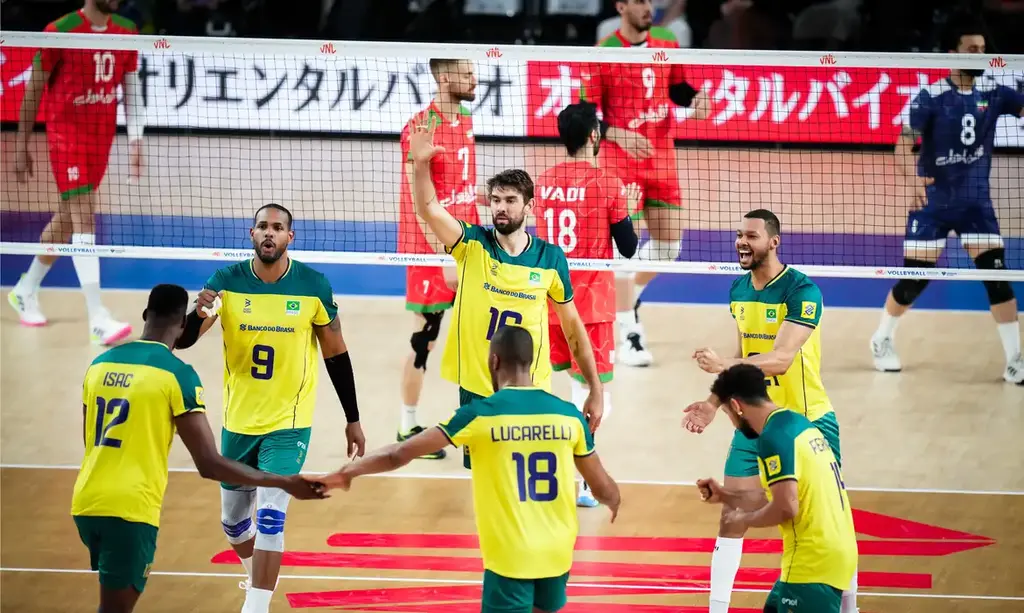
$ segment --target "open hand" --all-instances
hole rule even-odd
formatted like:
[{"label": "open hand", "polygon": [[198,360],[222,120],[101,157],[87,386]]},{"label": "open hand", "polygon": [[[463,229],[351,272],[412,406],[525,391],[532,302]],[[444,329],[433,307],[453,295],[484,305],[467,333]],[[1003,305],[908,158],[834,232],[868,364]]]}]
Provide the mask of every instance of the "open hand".
[{"label": "open hand", "polygon": [[409,148],[409,153],[411,158],[414,163],[423,163],[428,162],[441,153],[445,152],[445,148],[438,146],[434,146],[433,139],[437,124],[436,120],[426,118],[421,121],[410,123]]},{"label": "open hand", "polygon": [[692,403],[684,409],[684,415],[682,424],[685,429],[692,433],[701,434],[705,429],[713,420],[717,411],[715,406],[705,400]]}]

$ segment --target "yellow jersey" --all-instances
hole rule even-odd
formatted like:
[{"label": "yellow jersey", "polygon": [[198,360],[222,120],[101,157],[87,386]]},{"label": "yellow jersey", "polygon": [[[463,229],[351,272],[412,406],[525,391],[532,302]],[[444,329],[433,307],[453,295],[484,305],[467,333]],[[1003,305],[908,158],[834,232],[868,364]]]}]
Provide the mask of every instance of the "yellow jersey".
[{"label": "yellow jersey", "polygon": [[323,274],[295,260],[289,260],[289,267],[283,276],[274,283],[266,283],[255,274],[251,260],[220,269],[207,281],[205,288],[219,293],[223,299],[219,316],[224,338],[224,428],[229,432],[248,435],[258,435],[284,429],[305,428],[312,425],[319,368],[317,339],[313,328],[329,325],[338,314],[330,283]]},{"label": "yellow jersey", "polygon": [[590,431],[576,407],[541,389],[506,387],[486,398],[476,400],[459,408],[448,420],[438,426],[455,446],[469,446],[473,460],[472,481],[474,508],[484,568],[505,577],[519,579],[537,579],[561,576],[570,570],[578,528],[576,505],[574,456],[581,457],[594,453],[594,443]]},{"label": "yellow jersey", "polygon": [[562,249],[531,235],[529,245],[519,256],[511,256],[499,245],[493,231],[461,221],[464,234],[451,249],[446,249],[457,262],[458,289],[453,310],[453,319],[442,358],[441,374],[444,378],[477,395],[488,396],[494,392],[488,367],[489,343],[495,331],[504,324],[524,327],[533,337],[535,356],[531,372],[534,385],[546,391],[551,389],[550,347],[547,299],[566,304],[574,298],[566,257]]},{"label": "yellow jersey", "polygon": [[72,515],[114,517],[159,527],[160,514],[168,477],[168,457],[175,432],[174,418],[195,411],[205,412],[202,385],[194,369],[175,356],[166,345],[157,342],[135,341],[107,350],[94,360],[86,373],[83,388],[83,399],[85,455],[74,487],[71,511]]},{"label": "yellow jersey", "polygon": [[793,411],[778,409],[769,416],[758,440],[758,459],[760,479],[770,499],[770,485],[786,480],[797,480],[799,507],[798,516],[779,525],[783,541],[782,573],[781,581],[788,583],[824,583],[841,590],[849,589],[858,561],[858,551],[852,513],[839,464],[822,433],[805,417]]},{"label": "yellow jersey", "polygon": [[820,323],[823,307],[821,290],[804,274],[788,266],[761,290],[754,289],[752,275],[748,273],[732,282],[730,293],[730,310],[740,332],[742,357],[772,352],[779,329],[784,321],[812,328],[813,332],[798,352],[791,366],[783,375],[768,377],[766,381],[771,399],[778,406],[797,411],[813,422],[833,410],[821,377],[821,352]]}]

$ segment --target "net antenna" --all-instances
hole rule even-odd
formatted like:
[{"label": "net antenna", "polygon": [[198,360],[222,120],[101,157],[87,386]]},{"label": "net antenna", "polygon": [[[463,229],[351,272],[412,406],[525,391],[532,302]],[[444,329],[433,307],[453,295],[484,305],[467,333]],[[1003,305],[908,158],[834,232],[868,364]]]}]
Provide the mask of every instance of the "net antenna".
[{"label": "net antenna", "polygon": [[[683,206],[678,222],[682,240],[678,261],[569,259],[573,269],[740,275],[734,244],[736,228],[745,212],[768,207],[782,219],[781,258],[812,276],[1024,281],[1024,208],[1021,196],[1024,125],[1018,117],[1001,117],[995,135],[990,187],[1010,270],[975,270],[958,237],[941,238],[945,254],[935,269],[902,268],[911,202],[905,177],[897,170],[893,149],[914,96],[958,68],[985,69],[987,82],[1024,87],[1024,56],[567,47],[168,37],[10,32],[0,32],[0,51],[4,55],[2,106],[5,151],[12,152],[19,109],[36,51],[55,48],[96,66],[101,79],[107,50],[137,51],[146,127],[144,177],[129,186],[128,149],[123,131],[115,140],[97,194],[97,245],[39,244],[40,232],[61,202],[42,132],[28,139],[35,174],[22,183],[5,167],[0,254],[91,256],[121,258],[240,260],[252,256],[248,235],[254,209],[265,202],[282,202],[295,214],[293,257],[312,264],[446,265],[452,262],[445,254],[401,253],[400,186],[405,179],[399,135],[411,117],[428,106],[438,85],[427,58],[470,60],[478,82],[475,99],[463,103],[472,120],[477,186],[505,168],[525,168],[533,177],[564,158],[555,119],[562,108],[578,99],[584,71],[597,64],[680,65],[692,86],[709,96],[709,117],[696,121],[685,107],[652,108],[642,121],[669,114]],[[470,193],[438,194],[456,206],[473,205]],[[637,97],[660,84],[645,80],[634,89]],[[483,199],[482,221],[491,220]]]}]

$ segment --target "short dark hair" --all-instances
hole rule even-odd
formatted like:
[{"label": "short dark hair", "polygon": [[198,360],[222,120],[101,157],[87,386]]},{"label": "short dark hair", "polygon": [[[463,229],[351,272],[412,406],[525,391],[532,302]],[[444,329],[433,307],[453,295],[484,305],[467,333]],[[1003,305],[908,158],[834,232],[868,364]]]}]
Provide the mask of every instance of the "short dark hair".
[{"label": "short dark hair", "polygon": [[558,131],[561,143],[565,146],[569,155],[575,155],[580,149],[586,145],[592,133],[599,128],[596,105],[588,102],[579,102],[568,106],[561,111],[558,116]]},{"label": "short dark hair", "polygon": [[269,203],[260,207],[255,213],[253,219],[253,225],[255,226],[257,218],[261,212],[267,209],[274,209],[282,212],[286,215],[288,223],[288,228],[291,229],[293,217],[290,211],[285,207],[276,203]]},{"label": "short dark hair", "polygon": [[949,16],[945,27],[941,35],[942,39],[941,41],[944,51],[951,51],[956,50],[959,46],[963,36],[978,35],[984,36],[986,29],[980,21],[970,13],[960,12]]},{"label": "short dark hair", "polygon": [[769,237],[779,235],[781,231],[781,222],[775,214],[766,209],[756,209],[749,212],[744,215],[744,219],[759,219],[763,220]]},{"label": "short dark hair", "polygon": [[534,183],[531,177],[525,170],[519,169],[510,169],[502,171],[490,178],[487,182],[487,193],[489,197],[495,188],[510,188],[515,190],[521,194],[524,199],[524,203],[528,202],[534,198]]},{"label": "short dark hair", "polygon": [[533,362],[533,337],[524,327],[506,325],[498,328],[492,337],[490,344],[490,351],[498,356],[501,365],[510,368],[529,368]]},{"label": "short dark hair", "polygon": [[432,74],[436,79],[440,71],[450,68],[451,66],[459,61],[458,59],[442,58],[431,58],[429,61],[429,68]]},{"label": "short dark hair", "polygon": [[146,310],[148,320],[155,318],[163,320],[177,320],[184,316],[189,304],[189,296],[187,290],[180,286],[172,284],[160,284],[153,287],[149,295]]},{"label": "short dark hair", "polygon": [[760,368],[754,365],[741,363],[730,367],[719,374],[711,387],[711,392],[724,404],[733,398],[749,404],[757,404],[770,401],[764,373]]}]

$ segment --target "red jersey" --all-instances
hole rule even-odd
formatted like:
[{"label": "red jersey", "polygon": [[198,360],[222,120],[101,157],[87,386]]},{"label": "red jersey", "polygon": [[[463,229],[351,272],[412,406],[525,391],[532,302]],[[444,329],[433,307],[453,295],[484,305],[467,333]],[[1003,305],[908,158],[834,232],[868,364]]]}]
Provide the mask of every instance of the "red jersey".
[{"label": "red jersey", "polygon": [[[116,129],[118,87],[122,84],[126,73],[138,71],[138,52],[122,50],[43,48],[39,51],[35,60],[36,66],[50,73],[45,99],[44,118],[47,123],[71,124],[78,128],[88,128],[90,132],[113,133]],[[101,29],[92,25],[81,10],[68,14],[49,24],[44,31],[59,32],[109,34],[138,34],[133,22],[117,15],[111,15],[107,25]]]},{"label": "red jersey", "polygon": [[403,166],[400,193],[399,252],[426,254],[434,253],[423,232],[414,208],[410,185],[405,173],[405,163],[411,160],[409,149],[409,126],[425,120],[436,123],[433,141],[436,146],[443,147],[446,151],[432,159],[431,172],[439,203],[458,219],[474,224],[480,224],[477,209],[477,178],[475,145],[471,114],[461,106],[459,114],[452,118],[445,117],[433,102],[427,108],[415,115],[402,131],[401,140]]},{"label": "red jersey", "polygon": [[[590,63],[582,67],[582,79],[581,98],[594,103],[603,111],[603,118],[610,126],[638,132],[649,139],[656,146],[664,146],[665,141],[671,142],[671,110],[673,106],[668,94],[669,86],[686,81],[684,67],[677,64],[646,64]],[[658,27],[652,27],[643,46],[650,48],[680,48],[671,31]],[[597,46],[622,47],[632,47],[617,29],[613,34],[601,40]]]},{"label": "red jersey", "polygon": [[[547,170],[536,179],[534,212],[537,220],[537,232],[539,237],[562,248],[567,257],[578,259],[612,259],[615,255],[610,225],[624,220],[628,214],[625,188],[620,180],[609,175],[604,170],[584,161],[566,161]],[[609,271],[592,271],[572,270],[570,276],[574,292],[574,302],[584,323],[597,323],[615,320],[614,273]]]}]

